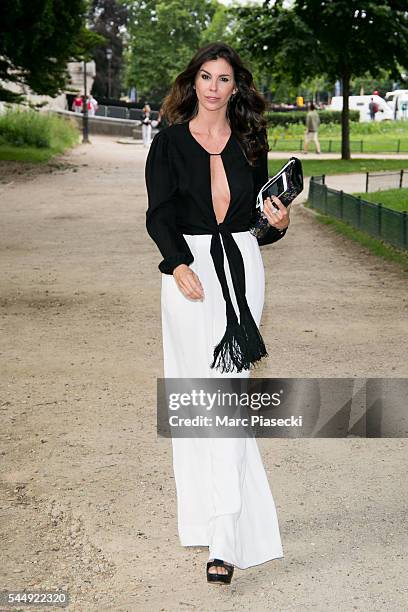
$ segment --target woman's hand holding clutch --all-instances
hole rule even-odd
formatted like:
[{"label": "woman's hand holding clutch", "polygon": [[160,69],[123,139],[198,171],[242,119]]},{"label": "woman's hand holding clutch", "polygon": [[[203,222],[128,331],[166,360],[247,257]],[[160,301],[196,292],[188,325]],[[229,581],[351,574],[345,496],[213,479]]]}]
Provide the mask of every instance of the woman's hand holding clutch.
[{"label": "woman's hand holding clutch", "polygon": [[272,195],[272,199],[276,206],[273,205],[270,197],[267,197],[264,201],[263,213],[268,220],[269,224],[273,226],[279,230],[282,230],[288,227],[290,221],[289,214],[289,209],[282,204],[278,197]]}]

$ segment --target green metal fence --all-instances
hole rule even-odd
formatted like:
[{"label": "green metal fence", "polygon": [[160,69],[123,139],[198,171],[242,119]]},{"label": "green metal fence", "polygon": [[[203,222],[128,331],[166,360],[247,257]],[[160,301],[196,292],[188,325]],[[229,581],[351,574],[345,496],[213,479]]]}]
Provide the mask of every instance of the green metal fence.
[{"label": "green metal fence", "polygon": [[310,177],[308,201],[311,208],[318,210],[325,214],[335,217],[372,236],[401,249],[408,249],[407,232],[407,211],[400,212],[389,209],[380,204],[376,204],[355,196],[327,187],[324,175]]},{"label": "green metal fence", "polygon": [[[393,153],[402,153],[408,151],[408,139],[404,139],[380,140],[368,139],[350,140],[350,151],[357,153],[388,152]],[[276,137],[270,139],[271,150],[280,151],[303,151],[304,147],[304,135],[297,138],[282,138]],[[335,138],[319,138],[321,153],[334,153],[341,152],[341,139]],[[312,142],[312,146],[308,146],[311,152],[315,146]]]},{"label": "green metal fence", "polygon": [[366,186],[365,191],[367,192],[378,191],[384,189],[400,189],[408,187],[408,174],[407,170],[401,169],[400,171],[390,172],[383,172],[379,173],[369,172],[366,173]]}]

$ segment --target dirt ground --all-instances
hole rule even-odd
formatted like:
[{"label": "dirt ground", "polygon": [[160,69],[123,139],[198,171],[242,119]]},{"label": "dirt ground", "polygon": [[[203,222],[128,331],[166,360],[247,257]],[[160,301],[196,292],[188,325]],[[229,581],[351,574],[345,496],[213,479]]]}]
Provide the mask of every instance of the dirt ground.
[{"label": "dirt ground", "polygon": [[[236,570],[231,587],[207,585],[204,577],[208,548],[182,548],[178,541],[171,441],[156,436],[156,378],[162,376],[159,252],[145,231],[144,148],[139,144],[123,144],[112,138],[91,136],[91,145],[81,145],[38,172],[34,167],[22,173],[20,164],[0,163],[1,381],[1,522],[0,590],[65,588],[71,597],[70,611],[276,610],[280,611],[406,611],[407,593],[407,439],[258,439],[277,508],[285,557],[245,570]],[[262,249],[268,286],[261,330],[271,356],[255,374],[264,377],[407,377],[407,277],[396,264],[383,261],[320,224],[296,202],[291,213],[291,228],[284,240]]]}]

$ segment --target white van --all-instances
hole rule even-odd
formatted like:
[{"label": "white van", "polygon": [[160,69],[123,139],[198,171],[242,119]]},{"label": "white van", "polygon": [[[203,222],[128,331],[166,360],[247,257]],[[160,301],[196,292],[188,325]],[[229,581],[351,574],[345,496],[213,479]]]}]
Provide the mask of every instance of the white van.
[{"label": "white van", "polygon": [[395,90],[386,93],[385,100],[392,110],[394,119],[408,119],[408,90]]},{"label": "white van", "polygon": [[[360,113],[360,122],[370,121],[369,104],[372,98],[375,103],[377,103],[379,109],[375,116],[375,121],[389,120],[393,120],[394,116],[391,108],[384,99],[377,95],[353,95],[349,97],[349,106],[350,110],[358,110]],[[327,110],[334,110],[341,111],[343,107],[343,96],[334,96],[331,100],[330,104],[327,108]]]}]

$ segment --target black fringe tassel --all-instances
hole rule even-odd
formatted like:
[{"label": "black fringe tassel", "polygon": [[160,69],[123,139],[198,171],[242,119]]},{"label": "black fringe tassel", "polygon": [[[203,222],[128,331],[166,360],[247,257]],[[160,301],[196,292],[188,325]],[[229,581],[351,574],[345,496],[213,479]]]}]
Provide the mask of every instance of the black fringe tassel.
[{"label": "black fringe tassel", "polygon": [[244,332],[247,339],[247,351],[248,359],[251,363],[255,363],[264,357],[267,357],[268,355],[263,339],[248,307],[241,316],[240,324]]},{"label": "black fringe tassel", "polygon": [[234,367],[238,373],[245,369],[249,369],[249,362],[247,356],[247,338],[240,324],[236,321],[232,321],[227,324],[226,332],[218,345],[214,349],[214,358],[210,367],[217,369],[222,373],[234,371]]},{"label": "black fringe tassel", "polygon": [[232,321],[228,322],[225,334],[214,350],[213,357],[213,361],[210,367],[217,369],[222,373],[235,371],[239,372],[250,369],[251,365],[268,355],[263,339],[249,310],[246,313],[241,319],[241,324],[236,321]]}]

